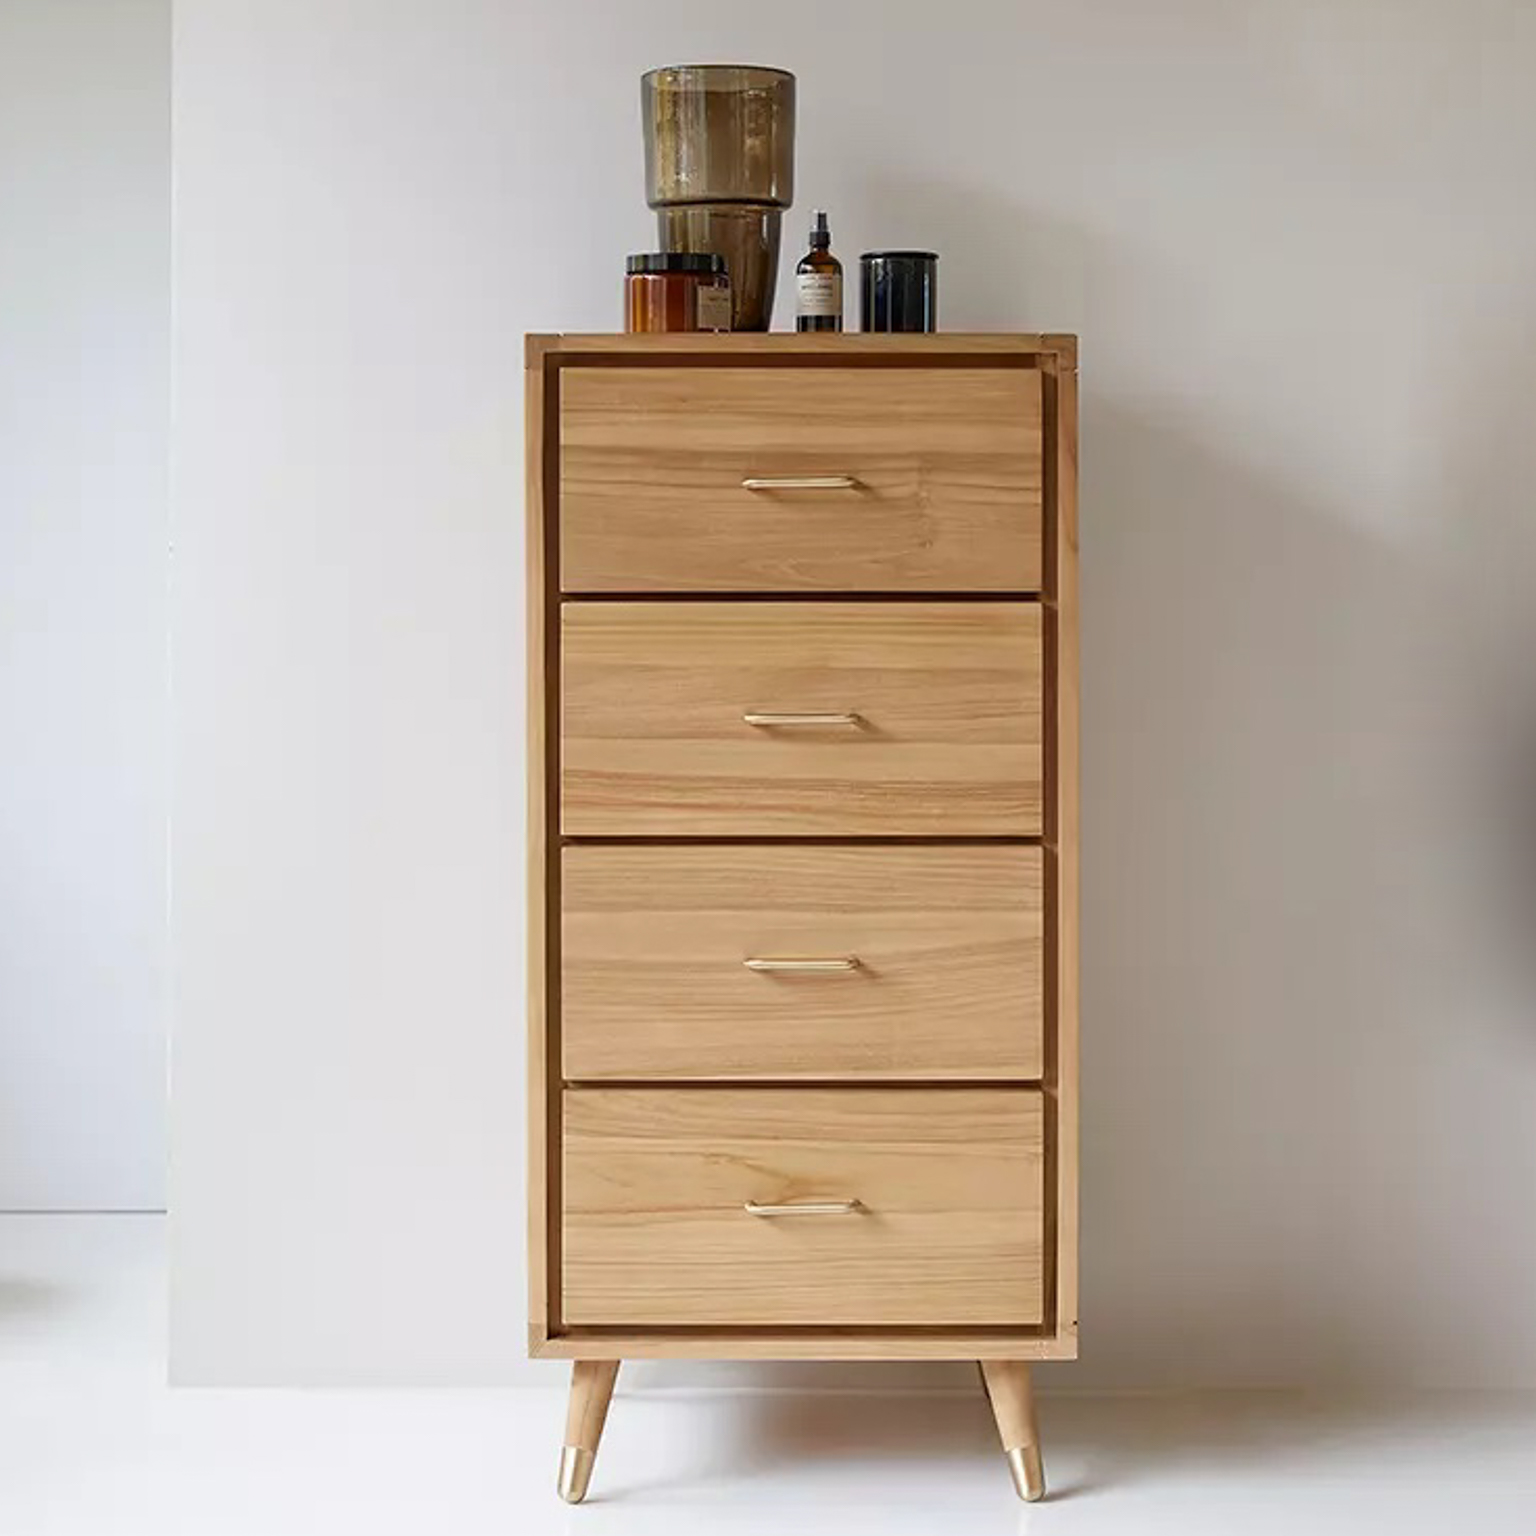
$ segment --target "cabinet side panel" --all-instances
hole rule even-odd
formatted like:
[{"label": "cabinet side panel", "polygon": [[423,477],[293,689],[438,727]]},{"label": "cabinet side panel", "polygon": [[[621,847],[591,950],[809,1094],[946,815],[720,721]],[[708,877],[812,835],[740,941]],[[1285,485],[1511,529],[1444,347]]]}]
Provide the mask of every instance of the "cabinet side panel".
[{"label": "cabinet side panel", "polygon": [[550,1042],[549,997],[550,963],[548,800],[551,780],[547,760],[553,737],[547,727],[549,644],[547,561],[550,545],[545,524],[551,512],[546,495],[547,379],[543,338],[529,337],[525,375],[526,484],[525,497],[526,549],[527,829],[528,886],[527,909],[527,951],[528,1297],[530,1351],[538,1351],[550,1334],[549,1228],[551,1208],[547,1185],[548,1170],[556,1161],[549,1156],[549,1139],[554,1130],[547,1066]]},{"label": "cabinet side panel", "polygon": [[1047,883],[1054,976],[1054,1057],[1052,1079],[1055,1114],[1055,1171],[1056,1321],[1058,1337],[1075,1351],[1078,1328],[1079,1036],[1079,666],[1077,476],[1077,376],[1074,350],[1059,357],[1055,381],[1054,434],[1050,449],[1053,483],[1048,514],[1046,610],[1051,660],[1052,791],[1047,836]]}]

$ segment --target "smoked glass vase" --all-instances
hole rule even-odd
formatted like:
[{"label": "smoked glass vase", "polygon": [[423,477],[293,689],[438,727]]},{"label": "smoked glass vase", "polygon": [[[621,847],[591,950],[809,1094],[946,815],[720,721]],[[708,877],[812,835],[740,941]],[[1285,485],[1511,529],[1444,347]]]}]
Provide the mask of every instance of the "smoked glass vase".
[{"label": "smoked glass vase", "polygon": [[769,327],[776,283],[782,213],[793,202],[795,77],[784,70],[744,65],[679,65],[651,71],[641,78],[647,202],[656,211],[662,250],[717,253],[726,260],[732,288],[734,329],[762,331]]}]

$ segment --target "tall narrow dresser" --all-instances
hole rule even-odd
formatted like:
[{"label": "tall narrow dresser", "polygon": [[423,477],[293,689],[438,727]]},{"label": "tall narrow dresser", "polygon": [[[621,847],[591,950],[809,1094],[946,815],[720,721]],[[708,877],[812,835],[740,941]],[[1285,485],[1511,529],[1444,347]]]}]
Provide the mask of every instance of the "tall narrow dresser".
[{"label": "tall narrow dresser", "polygon": [[571,1502],[585,1497],[620,1361],[627,1358],[976,1360],[1020,1496],[1039,1499],[1045,1484],[1029,1374],[1032,1361],[1074,1358],[1077,1345],[1077,894],[1076,341],[1069,335],[540,335],[527,339],[530,727],[530,1353],[574,1362],[559,1491]]}]

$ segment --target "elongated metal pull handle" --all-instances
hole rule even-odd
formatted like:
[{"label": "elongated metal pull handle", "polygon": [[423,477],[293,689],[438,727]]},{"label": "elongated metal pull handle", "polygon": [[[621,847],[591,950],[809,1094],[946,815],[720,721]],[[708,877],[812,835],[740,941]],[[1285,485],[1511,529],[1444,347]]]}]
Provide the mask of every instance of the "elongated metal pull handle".
[{"label": "elongated metal pull handle", "polygon": [[749,726],[765,728],[797,727],[859,726],[862,718],[855,712],[776,712],[748,711],[743,714],[742,719]]},{"label": "elongated metal pull handle", "polygon": [[742,480],[742,487],[749,491],[811,490],[845,490],[858,488],[860,483],[854,476],[835,474],[830,475],[782,476],[749,477]]},{"label": "elongated metal pull handle", "polygon": [[747,969],[758,972],[778,972],[818,974],[850,972],[859,969],[860,961],[856,956],[836,957],[757,957],[745,959],[743,963]]},{"label": "elongated metal pull handle", "polygon": [[814,1215],[839,1215],[853,1213],[861,1209],[861,1202],[855,1198],[850,1199],[777,1204],[766,1204],[750,1200],[745,1203],[743,1209],[747,1214],[757,1217],[772,1217]]}]

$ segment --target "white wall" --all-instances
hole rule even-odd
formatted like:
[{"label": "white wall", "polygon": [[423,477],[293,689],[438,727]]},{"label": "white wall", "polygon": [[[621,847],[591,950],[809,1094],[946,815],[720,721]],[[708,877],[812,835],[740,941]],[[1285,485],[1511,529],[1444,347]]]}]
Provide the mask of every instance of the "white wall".
[{"label": "white wall", "polygon": [[801,75],[798,231],[811,205],[829,208],[839,250],[918,241],[941,249],[946,326],[1083,332],[1086,1109],[1083,1362],[1055,1379],[1080,1385],[1372,1381],[1536,1385],[1536,989],[1517,963],[1532,946],[1533,701],[1525,597],[1536,553],[1531,416],[1536,395],[1536,13],[1501,3],[962,3],[540,5],[464,0],[382,6],[360,0],[186,0],[176,21],[179,353],[176,598],[175,1374],[190,1381],[535,1380],[555,1369],[522,1364],[521,332],[616,326],[622,255],[653,240],[641,192],[636,82],[643,67],[686,58],[750,58]]},{"label": "white wall", "polygon": [[0,1209],[154,1208],[163,1205],[165,1062],[166,549],[169,386],[170,20],[168,0],[5,0],[0,5],[0,1090]]}]

